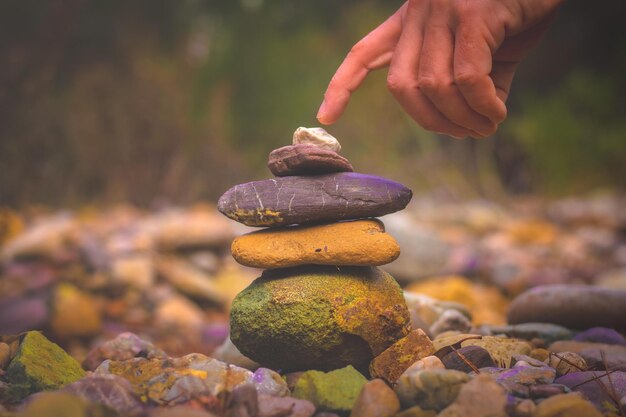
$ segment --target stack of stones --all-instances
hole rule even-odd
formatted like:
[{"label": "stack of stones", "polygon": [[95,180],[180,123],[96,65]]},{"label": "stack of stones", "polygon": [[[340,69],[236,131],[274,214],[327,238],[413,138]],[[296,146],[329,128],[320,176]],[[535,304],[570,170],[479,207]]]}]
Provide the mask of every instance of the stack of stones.
[{"label": "stack of stones", "polygon": [[392,276],[376,267],[389,263],[398,257],[400,250],[394,238],[385,233],[383,224],[377,217],[403,209],[411,199],[413,193],[401,184],[384,178],[354,172],[348,160],[338,154],[340,146],[336,139],[320,128],[299,128],[294,135],[293,145],[279,148],[270,153],[268,165],[275,178],[251,182],[234,186],[219,199],[218,208],[226,216],[246,225],[267,228],[238,237],[232,244],[232,254],[236,261],[247,266],[265,269],[261,276],[235,298],[231,308],[231,339],[243,354],[264,366],[285,371],[293,371],[313,369],[327,370],[350,365],[366,372],[372,359],[409,334],[410,321],[402,290]]}]

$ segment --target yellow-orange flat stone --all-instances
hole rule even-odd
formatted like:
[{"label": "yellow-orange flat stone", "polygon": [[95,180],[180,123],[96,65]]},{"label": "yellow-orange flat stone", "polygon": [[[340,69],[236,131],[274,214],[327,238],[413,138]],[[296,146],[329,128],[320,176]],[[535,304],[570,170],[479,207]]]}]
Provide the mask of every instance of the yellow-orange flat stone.
[{"label": "yellow-orange flat stone", "polygon": [[232,254],[236,261],[243,265],[265,269],[285,267],[307,264],[331,265],[375,266],[390,263],[398,257],[400,252],[399,246],[393,237],[385,232],[383,223],[375,219],[369,219],[309,226],[296,226],[279,229],[268,229],[243,235],[234,240],[231,247]]}]

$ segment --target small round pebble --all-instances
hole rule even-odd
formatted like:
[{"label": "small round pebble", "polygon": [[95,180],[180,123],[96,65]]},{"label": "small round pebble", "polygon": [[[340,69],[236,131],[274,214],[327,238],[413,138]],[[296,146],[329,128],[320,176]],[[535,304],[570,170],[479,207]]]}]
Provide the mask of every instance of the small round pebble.
[{"label": "small round pebble", "polygon": [[374,379],[364,385],[350,413],[350,417],[393,417],[400,409],[400,403],[394,391],[381,379]]},{"label": "small round pebble", "polygon": [[586,361],[579,354],[571,352],[562,352],[560,353],[552,353],[548,360],[548,365],[556,370],[558,376],[562,376],[572,372],[585,371],[587,367]]}]

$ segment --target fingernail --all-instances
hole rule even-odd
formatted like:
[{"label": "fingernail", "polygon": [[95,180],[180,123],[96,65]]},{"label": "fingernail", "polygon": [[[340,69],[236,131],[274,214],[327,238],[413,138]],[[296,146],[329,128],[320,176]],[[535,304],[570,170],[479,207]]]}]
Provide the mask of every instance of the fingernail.
[{"label": "fingernail", "polygon": [[319,110],[318,110],[316,118],[318,119],[321,123],[326,115],[326,101],[324,100],[320,106]]}]

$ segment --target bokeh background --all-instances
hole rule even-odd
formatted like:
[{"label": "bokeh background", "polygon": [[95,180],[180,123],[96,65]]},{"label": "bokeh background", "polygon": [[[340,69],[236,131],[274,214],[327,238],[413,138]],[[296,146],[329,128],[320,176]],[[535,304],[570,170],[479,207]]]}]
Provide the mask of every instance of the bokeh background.
[{"label": "bokeh background", "polygon": [[[242,181],[267,177],[266,156],[273,149],[290,143],[295,127],[317,125],[315,115],[330,77],[352,45],[401,5],[402,1],[330,0],[140,0],[131,2],[120,0],[0,1],[0,204],[21,207],[41,204],[57,208],[127,202],[146,207],[216,199],[227,188]],[[480,141],[448,139],[423,131],[404,114],[386,89],[384,70],[373,74],[357,93],[342,120],[328,130],[343,143],[344,153],[359,171],[389,176],[420,191],[459,198],[505,199],[512,195],[531,193],[549,197],[623,187],[626,176],[626,32],[623,25],[626,2],[610,1],[599,6],[584,2],[567,2],[541,46],[534,50],[518,71],[509,102],[510,115],[495,137]]]}]

